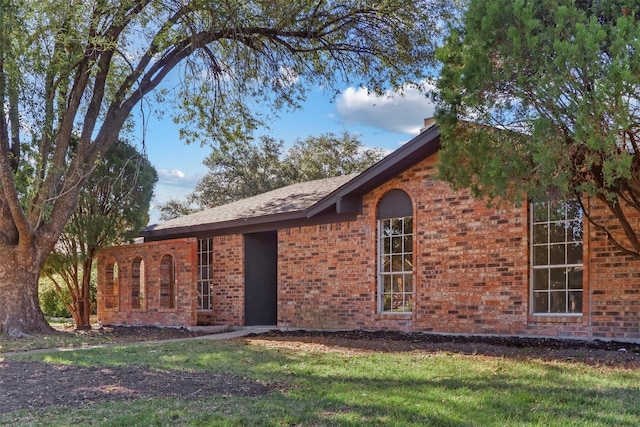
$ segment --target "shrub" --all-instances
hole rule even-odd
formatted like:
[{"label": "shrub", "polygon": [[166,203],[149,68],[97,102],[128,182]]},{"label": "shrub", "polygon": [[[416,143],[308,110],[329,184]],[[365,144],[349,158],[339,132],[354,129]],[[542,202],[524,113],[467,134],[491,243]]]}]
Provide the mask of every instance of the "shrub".
[{"label": "shrub", "polygon": [[44,314],[51,317],[69,317],[71,316],[65,304],[65,300],[70,299],[70,296],[66,290],[61,294],[57,292],[53,284],[41,281],[39,289],[39,296],[40,306]]}]

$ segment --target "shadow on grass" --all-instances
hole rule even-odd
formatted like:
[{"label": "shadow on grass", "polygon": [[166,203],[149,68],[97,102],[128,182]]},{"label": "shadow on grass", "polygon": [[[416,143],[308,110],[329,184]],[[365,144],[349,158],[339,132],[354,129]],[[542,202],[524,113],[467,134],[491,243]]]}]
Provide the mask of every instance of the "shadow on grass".
[{"label": "shadow on grass", "polygon": [[[134,395],[127,405],[120,406],[89,400],[93,407],[75,412],[74,419],[86,420],[106,410],[102,418],[119,420],[120,425],[148,425],[157,417],[168,417],[173,425],[432,425],[445,426],[496,425],[603,425],[630,426],[640,425],[640,391],[635,387],[640,377],[638,372],[600,372],[568,365],[562,367],[487,358],[483,360],[443,354],[417,358],[413,355],[391,354],[372,354],[353,356],[329,354],[312,354],[235,342],[190,341],[163,345],[151,345],[32,356],[47,363],[50,371],[71,365],[66,377],[73,377],[81,368],[102,375],[108,370],[123,369],[126,374],[142,379],[161,372],[160,380],[166,382],[172,377],[180,377],[202,389],[210,382],[227,381],[267,387],[269,391],[261,394],[207,393],[203,394],[175,393],[158,393],[155,405]],[[62,409],[45,415],[50,425],[62,425],[70,414]],[[158,425],[170,424],[165,418],[157,418]],[[162,409],[170,401],[171,415]],[[140,411],[147,412],[148,418],[141,417]],[[68,385],[58,384],[59,388],[66,389]],[[5,387],[0,378],[0,390]],[[47,372],[41,372],[45,381]]]}]

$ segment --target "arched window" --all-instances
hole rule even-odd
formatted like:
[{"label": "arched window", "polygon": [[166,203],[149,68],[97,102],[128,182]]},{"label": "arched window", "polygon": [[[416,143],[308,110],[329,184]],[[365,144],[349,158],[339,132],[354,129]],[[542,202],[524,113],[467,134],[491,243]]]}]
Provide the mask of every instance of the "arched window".
[{"label": "arched window", "polygon": [[411,199],[404,191],[395,189],[390,191],[383,196],[378,205],[377,213],[378,227],[378,311],[383,312],[412,312],[414,303],[413,270],[414,261],[413,254],[413,209]]},{"label": "arched window", "polygon": [[131,274],[131,303],[132,309],[140,309],[144,307],[145,301],[145,291],[146,287],[145,274],[144,262],[141,257],[136,257],[132,263]]},{"label": "arched window", "polygon": [[110,260],[106,266],[106,281],[104,290],[105,304],[106,309],[118,309],[118,266],[116,260]]},{"label": "arched window", "polygon": [[175,267],[173,257],[167,254],[162,257],[160,267],[160,308],[175,308]]}]

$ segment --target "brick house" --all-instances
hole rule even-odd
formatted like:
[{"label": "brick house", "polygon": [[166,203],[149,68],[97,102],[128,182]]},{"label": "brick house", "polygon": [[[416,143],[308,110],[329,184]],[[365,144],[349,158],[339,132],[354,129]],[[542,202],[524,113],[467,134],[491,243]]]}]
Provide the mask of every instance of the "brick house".
[{"label": "brick house", "polygon": [[[99,253],[98,314],[105,324],[198,325],[275,325],[285,328],[395,330],[463,334],[489,334],[610,339],[640,341],[640,262],[617,252],[603,234],[585,220],[579,207],[571,201],[540,202],[507,209],[489,209],[484,202],[473,199],[467,191],[456,191],[435,178],[440,136],[438,127],[432,124],[401,148],[361,174],[298,184],[152,226],[142,232],[145,243],[104,249]],[[598,216],[599,206],[587,206],[592,216]]]}]

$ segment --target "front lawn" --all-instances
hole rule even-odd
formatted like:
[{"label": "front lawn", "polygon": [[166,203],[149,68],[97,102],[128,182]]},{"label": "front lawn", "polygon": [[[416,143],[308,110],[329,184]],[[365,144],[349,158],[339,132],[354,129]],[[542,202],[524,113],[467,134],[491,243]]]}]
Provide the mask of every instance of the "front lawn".
[{"label": "front lawn", "polygon": [[[287,343],[256,337],[230,341],[212,341],[202,340],[11,357],[0,362],[0,366],[27,362],[37,367],[50,366],[51,370],[68,369],[71,377],[74,372],[108,372],[125,369],[132,373],[197,379],[211,374],[212,381],[244,383],[249,388],[267,386],[267,393],[225,392],[226,388],[198,387],[187,395],[129,390],[122,384],[104,384],[92,391],[95,398],[87,402],[70,399],[66,407],[47,407],[4,413],[0,404],[0,425],[93,425],[116,426],[180,425],[279,426],[301,425],[496,426],[640,426],[640,371],[557,361],[550,362],[426,351],[386,352],[344,347]],[[82,384],[66,381],[54,389],[61,394],[82,388]],[[119,392],[127,394],[126,401],[112,401],[109,396]],[[0,394],[7,393],[0,376]],[[46,381],[39,377],[24,381]]]}]

